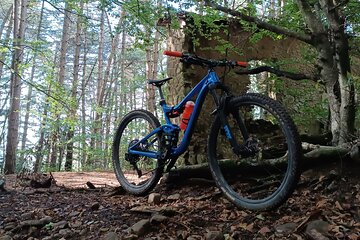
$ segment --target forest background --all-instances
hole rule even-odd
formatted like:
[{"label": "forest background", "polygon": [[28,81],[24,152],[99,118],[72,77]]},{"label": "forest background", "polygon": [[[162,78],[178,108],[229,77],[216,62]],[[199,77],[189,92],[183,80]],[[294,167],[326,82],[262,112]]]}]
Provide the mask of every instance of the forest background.
[{"label": "forest background", "polygon": [[[306,76],[309,86],[316,86],[315,92],[327,96],[315,104],[302,101],[302,109],[304,116],[308,112],[325,126],[323,130],[332,134],[330,144],[337,146],[350,143],[355,144],[358,138],[357,127],[357,110],[360,77],[353,73],[360,56],[360,4],[358,0],[331,1],[325,0],[301,0],[201,1],[167,1],[103,0],[99,1],[17,0],[13,1],[3,0],[0,5],[0,170],[7,174],[26,169],[37,171],[111,169],[111,144],[114,131],[122,116],[133,108],[147,108],[157,116],[155,90],[146,84],[146,79],[162,78],[167,75],[166,60],[161,53],[166,47],[168,28],[178,29],[178,21],[171,21],[167,28],[158,26],[159,19],[177,19],[180,13],[186,13],[194,19],[194,23],[205,24],[216,33],[220,29],[213,21],[232,17],[241,22],[246,30],[253,32],[253,42],[257,41],[266,35],[278,40],[288,37],[298,39],[309,46],[302,56],[316,70]],[[218,52],[236,51],[241,53],[241,49],[237,49],[223,41]],[[273,91],[285,91],[279,87]],[[303,89],[297,95],[305,94]],[[289,91],[284,94],[295,94]],[[297,124],[302,124],[299,118]]]}]

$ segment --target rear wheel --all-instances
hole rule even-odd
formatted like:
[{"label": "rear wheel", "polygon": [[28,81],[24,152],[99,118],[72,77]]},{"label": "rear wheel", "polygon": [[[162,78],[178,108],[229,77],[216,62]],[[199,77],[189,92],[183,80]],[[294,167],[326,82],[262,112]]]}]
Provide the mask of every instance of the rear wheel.
[{"label": "rear wheel", "polygon": [[146,151],[158,152],[160,148],[161,138],[159,133],[153,135],[144,142],[139,144],[139,142],[153,130],[160,126],[158,119],[150,112],[143,110],[134,110],[125,116],[122,120],[116,132],[113,143],[112,156],[113,164],[116,176],[119,182],[124,189],[130,193],[136,195],[144,195],[153,189],[158,182],[162,175],[162,169],[157,159],[129,153],[129,148],[137,144],[136,148],[135,150],[147,152]]},{"label": "rear wheel", "polygon": [[[283,107],[277,102],[263,95],[251,93],[236,97],[229,101],[227,108],[227,118],[231,132],[239,145],[241,146],[239,151],[233,150],[224,130],[219,116],[213,121],[208,141],[208,149],[209,163],[212,174],[218,186],[229,200],[239,207],[254,210],[264,210],[276,207],[283,203],[293,191],[298,181],[300,173],[299,165],[301,157],[301,146],[297,130],[292,120]],[[241,131],[241,125],[245,127]]]}]

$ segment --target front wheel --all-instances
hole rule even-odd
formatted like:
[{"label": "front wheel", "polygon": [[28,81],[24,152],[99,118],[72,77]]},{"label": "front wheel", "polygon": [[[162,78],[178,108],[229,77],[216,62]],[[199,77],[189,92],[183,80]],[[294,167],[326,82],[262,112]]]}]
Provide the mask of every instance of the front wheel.
[{"label": "front wheel", "polygon": [[155,152],[159,152],[161,141],[161,133],[154,134],[145,141],[142,139],[161,125],[158,120],[151,112],[143,110],[134,110],[126,115],[122,120],[116,132],[113,143],[112,155],[113,165],[117,179],[123,188],[128,192],[135,195],[144,195],[153,189],[161,177],[163,168],[159,164],[158,159],[143,156],[129,153],[129,148],[135,146],[137,151],[145,152],[150,151]]},{"label": "front wheel", "polygon": [[[216,117],[211,127],[208,143],[208,155],[210,168],[215,181],[227,198],[238,207],[254,210],[266,210],[277,207],[285,201],[294,190],[298,181],[300,173],[299,165],[301,158],[301,145],[299,136],[294,123],[283,107],[279,103],[268,97],[258,94],[250,93],[231,99],[228,103],[225,110],[228,127],[224,130],[219,116]],[[234,150],[229,141],[229,129],[239,145],[238,149]]]}]

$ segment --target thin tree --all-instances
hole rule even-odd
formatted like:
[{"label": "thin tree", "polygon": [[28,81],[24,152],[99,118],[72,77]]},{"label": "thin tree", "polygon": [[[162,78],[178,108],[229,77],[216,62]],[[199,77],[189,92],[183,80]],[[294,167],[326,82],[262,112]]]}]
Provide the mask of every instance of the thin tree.
[{"label": "thin tree", "polygon": [[[25,35],[25,31],[27,11],[28,5],[27,0],[20,1],[14,1],[14,19],[13,42],[13,52],[11,68],[12,68],[10,87],[10,106],[8,120],[7,142],[6,146],[5,165],[4,170],[5,174],[11,174],[15,172],[16,162],[16,153],[18,141],[19,122],[20,112],[21,81],[19,68],[22,62],[23,54],[23,46],[22,42]],[[20,14],[19,18],[19,8],[21,7]]]},{"label": "thin tree", "polygon": [[[13,29],[13,25],[14,17],[12,17],[13,13],[14,5],[12,4],[10,8],[11,11],[10,12],[9,16],[3,20],[3,26],[1,27],[1,31],[0,38],[3,42],[5,46],[10,42],[10,36]],[[6,56],[7,55],[6,52],[0,52],[0,80],[3,76],[3,69]],[[7,27],[4,38],[2,38],[3,30]],[[8,22],[8,24],[6,27],[6,23]]]},{"label": "thin tree", "polygon": [[81,39],[81,32],[82,14],[84,5],[84,1],[80,1],[79,12],[77,16],[76,30],[75,39],[75,51],[74,60],[73,75],[73,79],[71,93],[71,97],[72,101],[71,106],[68,117],[71,123],[70,128],[67,133],[66,159],[65,164],[65,171],[71,171],[73,162],[73,148],[74,144],[73,139],[75,131],[73,123],[76,121],[76,112],[78,108],[77,94],[77,90],[79,79],[80,61]]},{"label": "thin tree", "polygon": [[[95,149],[95,151],[101,150],[101,134],[100,136],[101,128],[102,108],[103,93],[102,89],[106,87],[105,86],[103,75],[103,53],[104,49],[105,21],[105,11],[102,6],[100,20],[100,22],[99,44],[98,53],[98,74],[97,79],[96,98],[96,102],[95,117],[93,123],[93,135],[91,139],[90,146],[91,149]],[[95,156],[94,163],[95,167],[99,165],[99,160],[97,156]]]},{"label": "thin tree", "polygon": [[[20,158],[22,162],[24,157],[23,153],[25,149],[26,145],[28,127],[30,114],[30,110],[32,97],[33,88],[32,84],[28,86],[28,91],[26,99],[25,115],[24,119],[23,130],[21,141],[21,148],[22,154]],[[40,40],[40,34],[42,25],[44,9],[44,1],[42,1],[42,3],[40,11],[39,22],[37,27],[36,38],[35,36],[36,41]],[[35,51],[33,57],[32,65],[31,70],[29,82],[33,82],[36,68],[36,60],[38,55],[37,51]]]},{"label": "thin tree", "polygon": [[13,4],[11,4],[6,13],[4,19],[3,17],[2,22],[0,26],[0,39],[2,39],[3,32],[5,28],[6,24],[9,20],[11,17],[13,10]]},{"label": "thin tree", "polygon": [[[60,50],[59,65],[58,82],[58,86],[61,88],[64,84],[65,75],[66,61],[66,55],[68,47],[69,34],[70,22],[70,5],[66,0],[65,2],[64,17],[62,31],[62,36]],[[51,139],[50,166],[51,168],[55,168],[57,159],[58,152],[63,152],[59,150],[59,133],[60,131],[58,126],[56,126],[52,133]],[[59,122],[59,114],[56,109],[52,109],[56,112],[54,118],[56,119],[55,121]],[[59,156],[59,166],[61,166],[61,160],[62,162],[61,156]]]}]

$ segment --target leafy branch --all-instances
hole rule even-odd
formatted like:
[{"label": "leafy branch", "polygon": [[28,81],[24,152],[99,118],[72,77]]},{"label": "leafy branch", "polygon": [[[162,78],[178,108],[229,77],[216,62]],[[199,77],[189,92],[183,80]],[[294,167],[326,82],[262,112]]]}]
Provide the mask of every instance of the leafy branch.
[{"label": "leafy branch", "polygon": [[47,91],[40,87],[36,84],[23,78],[19,73],[14,71],[8,64],[1,60],[0,59],[0,63],[1,63],[9,69],[11,73],[16,74],[22,81],[30,86],[31,86],[40,92],[44,93],[47,97],[51,98],[58,102],[67,109],[69,110],[70,108],[69,106],[62,98],[54,96],[48,93]]},{"label": "leafy branch", "polygon": [[250,23],[254,24],[259,28],[290,37],[295,38],[304,42],[311,44],[312,40],[311,35],[303,33],[296,32],[276,25],[271,24],[256,17],[250,16],[226,7],[224,7],[215,3],[214,3],[209,0],[205,0],[205,5],[210,7],[214,9],[231,15],[235,17]]}]

